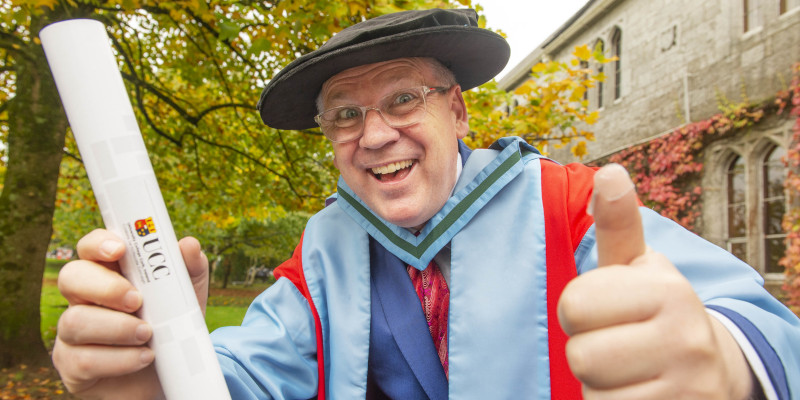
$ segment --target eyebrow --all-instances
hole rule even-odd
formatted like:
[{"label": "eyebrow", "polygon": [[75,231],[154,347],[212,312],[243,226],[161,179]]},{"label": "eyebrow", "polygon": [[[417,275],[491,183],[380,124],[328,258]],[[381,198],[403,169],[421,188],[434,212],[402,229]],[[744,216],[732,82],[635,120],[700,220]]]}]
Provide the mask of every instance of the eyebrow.
[{"label": "eyebrow", "polygon": [[[409,74],[399,70],[395,70],[388,74],[387,86],[394,87],[385,94],[390,94],[391,92],[411,87],[425,85],[421,82],[415,84],[416,77],[409,76]],[[324,100],[325,103],[330,103],[347,97],[351,90],[334,89]],[[348,102],[347,105],[356,104],[353,102]],[[402,84],[405,80],[409,84]]]}]

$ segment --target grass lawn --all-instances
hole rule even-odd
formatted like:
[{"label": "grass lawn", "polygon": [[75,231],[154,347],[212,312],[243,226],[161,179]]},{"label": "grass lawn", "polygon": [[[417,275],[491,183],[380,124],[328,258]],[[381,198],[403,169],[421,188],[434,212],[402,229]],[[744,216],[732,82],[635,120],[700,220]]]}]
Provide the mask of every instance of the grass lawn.
[{"label": "grass lawn", "polygon": [[[53,368],[32,369],[24,365],[13,368],[0,370],[0,379],[5,378],[6,382],[4,386],[0,386],[0,399],[54,399],[71,400],[76,399],[66,392]],[[206,322],[210,332],[221,326],[240,325],[249,304],[255,296],[268,285],[260,285],[261,287],[252,287],[245,289],[212,289],[206,313]],[[40,306],[41,320],[41,332],[43,340],[48,349],[52,348],[55,338],[58,319],[69,304],[57,289],[57,272],[64,263],[48,261],[44,276]]]},{"label": "grass lawn", "polygon": [[[210,331],[223,326],[240,325],[251,300],[270,285],[267,283],[259,283],[246,288],[229,288],[225,289],[211,288],[206,313],[206,323]],[[61,314],[66,308],[68,304],[65,298],[57,290],[57,279],[58,271],[65,262],[57,260],[48,260],[44,275],[40,307],[41,317],[41,331],[43,339],[48,348],[52,348],[56,333],[57,321]]]},{"label": "grass lawn", "polygon": [[[0,385],[0,399],[6,400],[29,399],[53,399],[74,400],[73,396],[66,392],[53,368],[32,369],[22,364],[16,367],[0,369],[0,379],[5,378],[5,385]],[[238,287],[230,287],[226,289],[211,288],[206,314],[206,323],[210,331],[222,326],[239,325],[252,299],[271,284],[269,283],[259,283],[246,288]],[[40,307],[41,319],[41,332],[43,340],[48,349],[52,348],[55,339],[57,323],[60,316],[69,304],[57,289],[57,273],[66,261],[48,260],[44,274]]]}]

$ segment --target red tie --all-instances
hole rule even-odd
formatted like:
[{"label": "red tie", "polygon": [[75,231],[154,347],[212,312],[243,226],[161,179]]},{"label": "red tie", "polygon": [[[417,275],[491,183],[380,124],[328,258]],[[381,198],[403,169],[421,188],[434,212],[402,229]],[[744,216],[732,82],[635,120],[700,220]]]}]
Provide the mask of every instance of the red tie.
[{"label": "red tie", "polygon": [[438,355],[446,376],[448,376],[448,356],[447,331],[449,304],[449,290],[443,275],[435,262],[431,261],[426,269],[421,271],[411,266],[407,266],[408,272],[421,303]]}]

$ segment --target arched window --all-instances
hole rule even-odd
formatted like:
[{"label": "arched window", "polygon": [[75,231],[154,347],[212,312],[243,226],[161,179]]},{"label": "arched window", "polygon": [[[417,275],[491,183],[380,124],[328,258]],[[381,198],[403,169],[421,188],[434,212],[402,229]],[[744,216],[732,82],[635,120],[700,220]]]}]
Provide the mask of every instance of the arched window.
[{"label": "arched window", "polygon": [[748,261],[747,242],[746,180],[745,171],[745,163],[742,157],[738,156],[731,161],[727,169],[727,194],[728,234],[727,247],[730,252],[739,258],[744,261]]},{"label": "arched window", "polygon": [[[602,80],[597,83],[597,108],[603,108],[603,101],[604,83]],[[595,46],[595,51],[602,53],[605,51],[604,43],[602,40],[598,40]],[[604,65],[599,63],[598,68],[598,74],[602,75],[604,72]]]},{"label": "arched window", "polygon": [[621,40],[622,33],[620,29],[616,28],[612,36],[612,51],[617,60],[614,63],[614,80],[613,84],[614,92],[614,99],[616,100],[621,98],[621,86],[622,82],[621,71],[622,49],[622,38]]},{"label": "arched window", "polygon": [[783,273],[783,268],[778,263],[785,252],[784,240],[786,236],[781,224],[783,216],[786,210],[786,202],[783,184],[786,177],[786,171],[782,160],[786,153],[782,147],[774,146],[765,156],[761,166],[762,184],[762,192],[764,263],[765,273]]}]

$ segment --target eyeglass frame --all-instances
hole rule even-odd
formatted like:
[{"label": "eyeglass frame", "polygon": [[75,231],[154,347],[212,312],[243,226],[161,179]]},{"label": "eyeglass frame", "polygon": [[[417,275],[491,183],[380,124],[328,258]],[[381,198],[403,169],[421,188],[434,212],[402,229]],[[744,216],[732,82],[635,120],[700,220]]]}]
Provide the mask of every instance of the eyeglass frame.
[{"label": "eyeglass frame", "polygon": [[[377,111],[384,123],[393,128],[404,128],[418,123],[422,121],[421,119],[405,124],[395,125],[389,122],[378,105],[366,106],[362,106],[354,105],[345,105],[333,107],[325,110],[318,114],[314,118],[315,122],[319,125],[324,136],[333,143],[346,143],[360,139],[364,133],[366,117],[368,111],[373,110]],[[347,108],[359,109],[361,112],[361,128],[359,133],[355,137],[344,140],[334,140],[326,133],[322,126],[322,115],[334,110]],[[395,94],[414,89],[422,88],[423,93],[421,97],[423,101],[423,115],[427,108],[427,96],[432,93],[444,93],[451,89],[454,85],[447,87],[439,86],[421,85],[408,88],[400,89],[388,94],[380,99],[381,100]]]}]

